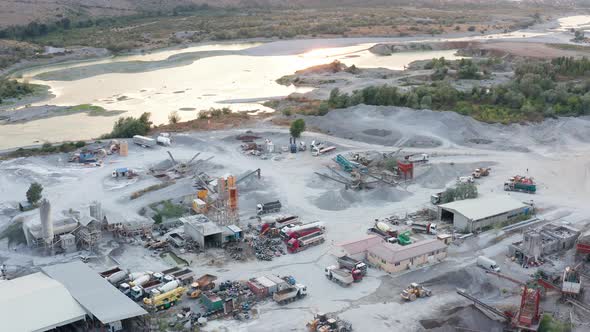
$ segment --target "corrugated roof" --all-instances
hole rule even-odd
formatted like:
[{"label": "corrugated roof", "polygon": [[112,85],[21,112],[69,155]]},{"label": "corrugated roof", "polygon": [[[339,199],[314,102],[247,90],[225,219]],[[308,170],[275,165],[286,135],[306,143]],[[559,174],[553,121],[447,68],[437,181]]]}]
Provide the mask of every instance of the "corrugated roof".
[{"label": "corrugated roof", "polygon": [[355,255],[367,251],[367,249],[377,244],[384,242],[382,238],[376,235],[371,235],[359,240],[350,242],[339,245],[350,255]]},{"label": "corrugated roof", "polygon": [[42,331],[50,330],[56,327],[66,325],[85,318],[86,312],[82,306],[74,299],[64,285],[40,272],[7,281],[0,282],[0,326],[3,331],[19,332]]},{"label": "corrugated roof", "polygon": [[391,263],[404,261],[411,258],[416,257],[446,248],[446,245],[442,242],[436,239],[430,239],[422,241],[416,242],[411,244],[404,246],[398,244],[382,243],[376,245],[368,249],[368,252],[373,254]]},{"label": "corrugated roof", "polygon": [[43,272],[62,283],[69,291],[76,300],[83,306],[85,310],[105,324],[146,314],[147,312],[129,298],[124,295],[98,274],[81,261],[74,261],[69,263],[53,265],[42,268]]},{"label": "corrugated roof", "polygon": [[506,195],[500,195],[494,196],[473,199],[468,199],[439,205],[439,207],[447,210],[451,210],[462,215],[471,220],[478,220],[497,215],[521,208],[527,207],[527,205]]},{"label": "corrugated roof", "polygon": [[217,224],[211,221],[205,216],[201,214],[197,214],[192,216],[182,217],[178,219],[184,224],[188,224],[204,236],[206,236],[214,234],[223,233],[224,228],[221,227]]},{"label": "corrugated roof", "polygon": [[260,277],[256,278],[256,281],[263,286],[268,288],[273,287],[276,285],[274,282],[263,276],[264,277]]}]

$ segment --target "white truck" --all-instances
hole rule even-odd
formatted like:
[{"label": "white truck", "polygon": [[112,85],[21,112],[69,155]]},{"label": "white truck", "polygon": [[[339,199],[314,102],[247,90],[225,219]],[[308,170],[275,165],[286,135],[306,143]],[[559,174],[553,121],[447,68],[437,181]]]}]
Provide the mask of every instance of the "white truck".
[{"label": "white truck", "polygon": [[487,270],[495,272],[500,272],[500,269],[494,260],[484,256],[478,256],[477,261],[477,265]]},{"label": "white truck", "polygon": [[147,137],[139,135],[135,135],[134,137],[133,135],[133,142],[138,145],[145,147],[151,147],[156,145],[157,143],[155,142],[157,141],[152,138]]},{"label": "white truck", "polygon": [[417,232],[434,235],[438,234],[437,233],[437,224],[435,223],[412,223],[411,225],[412,231]]},{"label": "white truck", "polygon": [[294,301],[303,297],[307,295],[307,286],[300,284],[296,284],[294,285],[274,292],[273,296],[273,300],[279,304],[285,304]]},{"label": "white truck", "polygon": [[306,229],[313,228],[318,228],[322,230],[325,230],[325,225],[324,223],[320,221],[315,221],[317,222],[313,222],[304,224],[291,224],[287,225],[282,228],[281,229],[280,234],[282,238],[287,239],[291,236],[289,236],[290,233]]},{"label": "white truck", "polygon": [[329,266],[325,268],[325,275],[328,279],[333,281],[343,286],[348,286],[354,282],[354,279],[352,273],[344,269],[340,269],[336,266],[332,265],[334,266]]}]

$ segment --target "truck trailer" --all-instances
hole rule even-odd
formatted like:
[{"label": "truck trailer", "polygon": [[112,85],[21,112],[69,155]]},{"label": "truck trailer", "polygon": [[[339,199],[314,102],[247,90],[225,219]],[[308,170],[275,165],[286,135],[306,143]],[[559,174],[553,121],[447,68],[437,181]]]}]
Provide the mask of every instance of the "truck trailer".
[{"label": "truck trailer", "polygon": [[295,253],[306,249],[312,246],[318,245],[324,242],[325,238],[322,231],[312,233],[297,239],[290,239],[287,243],[287,248],[290,253]]},{"label": "truck trailer", "polygon": [[437,233],[437,224],[435,223],[412,223],[411,225],[412,231],[419,233],[422,233],[436,235]]},{"label": "truck trailer", "polygon": [[156,140],[155,140],[151,138],[139,135],[135,135],[134,137],[133,135],[133,142],[138,145],[145,147],[151,147],[157,145]]},{"label": "truck trailer", "polygon": [[279,212],[282,207],[282,206],[279,200],[271,202],[257,204],[257,215],[262,215],[266,214]]},{"label": "truck trailer", "polygon": [[307,287],[301,284],[296,284],[294,285],[290,285],[286,288],[274,292],[273,296],[273,300],[279,304],[285,304],[294,301],[303,297],[307,295]]},{"label": "truck trailer", "polygon": [[[354,282],[353,272],[357,270],[351,272],[345,269],[341,269],[336,266],[329,266],[325,268],[325,275],[328,279],[333,281],[345,287],[348,286]],[[355,273],[360,274],[360,270]]]},{"label": "truck trailer", "polygon": [[303,224],[290,224],[285,226],[281,229],[280,236],[285,240],[290,238],[290,233],[293,232],[304,230],[304,229],[317,228],[321,229],[322,231],[325,230],[325,226],[323,222],[317,221],[315,222]]},{"label": "truck trailer", "polygon": [[352,258],[348,256],[343,256],[338,258],[338,262],[339,266],[341,269],[345,269],[352,272],[356,270],[361,272],[361,275],[364,276],[367,274],[367,265],[361,261]]}]

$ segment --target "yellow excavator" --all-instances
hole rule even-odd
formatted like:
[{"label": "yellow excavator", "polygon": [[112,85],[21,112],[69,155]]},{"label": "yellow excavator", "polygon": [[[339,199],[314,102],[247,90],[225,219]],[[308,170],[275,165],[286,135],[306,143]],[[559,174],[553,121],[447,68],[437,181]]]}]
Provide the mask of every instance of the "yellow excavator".
[{"label": "yellow excavator", "polygon": [[156,311],[169,309],[170,308],[177,304],[180,299],[182,295],[186,290],[184,287],[178,287],[170,291],[157,295],[155,295],[149,298],[144,298],[143,302],[146,306],[157,309]]}]

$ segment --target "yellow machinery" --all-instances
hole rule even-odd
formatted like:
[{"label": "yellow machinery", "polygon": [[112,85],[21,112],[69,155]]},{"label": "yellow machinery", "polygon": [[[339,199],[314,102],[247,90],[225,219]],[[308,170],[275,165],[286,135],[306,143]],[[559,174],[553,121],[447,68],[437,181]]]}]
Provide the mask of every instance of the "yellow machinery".
[{"label": "yellow machinery", "polygon": [[427,297],[431,296],[431,290],[428,289],[416,283],[411,283],[400,295],[404,300],[413,301],[417,299],[419,297]]},{"label": "yellow machinery", "polygon": [[184,287],[179,287],[170,291],[157,295],[152,296],[151,298],[144,298],[144,304],[150,307],[154,308],[158,311],[168,309],[178,303],[182,295],[186,290]]},{"label": "yellow machinery", "polygon": [[199,298],[202,292],[200,289],[199,283],[198,282],[194,282],[190,285],[190,289],[187,292],[187,296],[192,299]]}]

